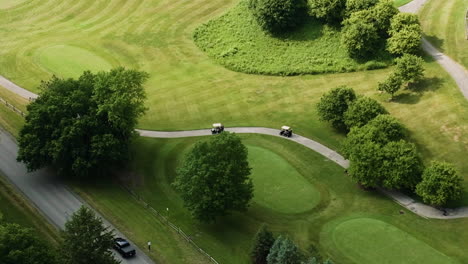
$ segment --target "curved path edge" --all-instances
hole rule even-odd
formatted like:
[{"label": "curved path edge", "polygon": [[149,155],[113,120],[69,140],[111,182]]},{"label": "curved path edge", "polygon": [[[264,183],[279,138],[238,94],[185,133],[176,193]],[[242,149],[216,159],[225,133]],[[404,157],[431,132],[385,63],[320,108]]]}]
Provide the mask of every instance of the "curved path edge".
[{"label": "curved path edge", "polygon": [[[279,136],[279,130],[270,128],[260,127],[232,127],[230,128],[225,128],[226,131],[237,133],[258,134],[280,137],[300,144],[316,152],[333,161],[344,168],[349,168],[349,161],[335,151],[315,141],[300,135],[295,134],[290,138]],[[408,196],[398,191],[386,190],[379,187],[379,191],[391,198],[404,207],[418,215],[425,218],[440,219],[447,219],[464,218],[468,217],[468,207],[463,207],[452,209],[446,209],[446,216],[443,211],[419,202]],[[179,131],[157,131],[136,129],[140,136],[154,138],[179,138],[205,136],[211,135],[210,129]]]},{"label": "curved path edge", "polygon": [[[435,48],[426,38],[422,38],[422,49],[426,52],[436,60],[446,71],[454,80],[465,98],[468,100],[468,71],[461,65],[448,56],[444,54]],[[402,12],[416,14],[424,5],[428,0],[413,0],[407,4],[399,7],[399,11]]]}]

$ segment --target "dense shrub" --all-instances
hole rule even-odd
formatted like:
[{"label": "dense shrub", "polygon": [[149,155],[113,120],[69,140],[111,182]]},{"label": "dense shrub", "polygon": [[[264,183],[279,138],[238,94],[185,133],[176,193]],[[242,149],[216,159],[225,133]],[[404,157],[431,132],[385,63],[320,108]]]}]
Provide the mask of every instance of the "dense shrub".
[{"label": "dense shrub", "polygon": [[404,13],[400,13],[392,19],[389,31],[390,37],[387,41],[387,49],[390,53],[399,55],[408,53],[413,54],[417,53],[420,49],[422,36],[422,30],[417,16],[412,14]]},{"label": "dense shrub", "polygon": [[307,15],[307,4],[306,0],[250,0],[249,7],[252,11],[259,25],[266,31],[272,33],[279,33],[294,28],[303,23]]},{"label": "dense shrub", "polygon": [[267,257],[270,252],[270,250],[273,245],[275,241],[274,237],[271,231],[269,231],[265,225],[262,225],[255,237],[253,246],[251,250],[251,254],[252,262],[254,264],[266,264],[267,262]]},{"label": "dense shrub", "polygon": [[356,100],[350,105],[348,109],[344,114],[344,122],[348,128],[356,127],[360,127],[366,125],[370,121],[376,117],[381,114],[386,114],[388,113],[384,107],[379,103],[375,100],[368,97],[361,97]]},{"label": "dense shrub", "polygon": [[320,119],[324,121],[330,122],[332,126],[336,129],[341,130],[348,130],[344,122],[344,114],[348,109],[349,105],[357,98],[353,89],[345,86],[341,86],[323,94],[317,106],[317,111]]},{"label": "dense shrub", "polygon": [[373,15],[372,15],[375,25],[378,30],[381,37],[383,38],[387,38],[392,18],[399,13],[398,9],[395,7],[392,0],[380,0],[372,9],[372,11]]},{"label": "dense shrub", "polygon": [[453,165],[445,162],[433,162],[430,167],[426,168],[422,176],[422,181],[417,185],[416,192],[423,200],[426,203],[439,206],[445,205],[449,201],[461,198],[463,190],[462,182],[463,180],[459,174],[458,174]]},{"label": "dense shrub", "polygon": [[406,54],[401,57],[396,59],[396,65],[394,74],[398,76],[402,79],[403,83],[416,83],[422,80],[424,76],[424,69],[423,64],[424,62],[422,58],[415,55]]},{"label": "dense shrub", "polygon": [[349,16],[353,13],[358,11],[365,10],[369,9],[376,5],[379,1],[380,0],[347,0],[346,3],[346,15]]},{"label": "dense shrub", "polygon": [[371,56],[375,54],[379,40],[378,28],[374,24],[372,18],[372,12],[368,10],[363,10],[351,14],[351,16],[343,22],[342,36],[341,39],[342,44],[350,57],[358,59],[362,59]]},{"label": "dense shrub", "polygon": [[345,12],[346,4],[346,0],[309,0],[310,12],[315,17],[325,21],[329,23],[336,24],[340,24],[343,19]]}]

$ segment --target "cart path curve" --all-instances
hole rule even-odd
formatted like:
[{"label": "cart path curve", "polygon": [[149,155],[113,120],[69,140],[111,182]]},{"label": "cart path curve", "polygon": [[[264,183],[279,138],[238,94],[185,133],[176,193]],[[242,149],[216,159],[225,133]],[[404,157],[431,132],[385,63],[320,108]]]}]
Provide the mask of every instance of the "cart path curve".
[{"label": "cart path curve", "polygon": [[[72,214],[78,210],[83,205],[87,204],[57,179],[54,174],[49,171],[44,169],[32,172],[28,172],[24,164],[16,161],[18,149],[16,141],[7,133],[0,130],[0,171],[18,190],[22,192],[45,217],[49,222],[58,228],[63,229],[66,222]],[[135,243],[129,241],[135,246],[137,253],[135,257],[130,259],[124,259],[113,250],[114,256],[124,264],[154,264],[154,262],[141,250],[136,247]],[[111,227],[116,235],[122,237],[126,237],[113,226],[109,222],[96,212],[102,219],[105,225]]]},{"label": "cart path curve", "polygon": [[[468,100],[468,72],[463,66],[456,62],[452,59],[436,49],[427,39],[423,38],[422,41],[422,46],[423,50],[433,57],[451,76],[454,80],[465,98]],[[420,9],[428,0],[413,0],[407,4],[400,7],[399,10],[402,12],[417,14]]]},{"label": "cart path curve", "polygon": [[[230,128],[225,128],[225,131],[239,133],[260,134],[280,137],[300,144],[316,152],[333,161],[345,169],[349,167],[349,161],[335,151],[311,139],[295,134],[290,138],[279,136],[279,130],[270,128],[260,127],[232,127]],[[463,207],[452,209],[446,209],[447,215],[443,216],[443,211],[416,201],[410,197],[400,192],[381,189],[378,190],[391,198],[404,207],[418,215],[425,218],[442,219],[447,219],[464,218],[468,217],[468,207]],[[140,136],[155,138],[179,138],[205,136],[211,135],[211,130],[207,129],[182,131],[156,131],[136,129]]]}]

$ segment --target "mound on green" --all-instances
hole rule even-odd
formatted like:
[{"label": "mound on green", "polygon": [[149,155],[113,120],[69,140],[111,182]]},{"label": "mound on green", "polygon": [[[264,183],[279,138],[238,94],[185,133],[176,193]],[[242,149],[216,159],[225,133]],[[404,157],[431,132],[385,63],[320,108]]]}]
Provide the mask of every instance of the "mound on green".
[{"label": "mound on green", "polygon": [[335,245],[338,249],[355,263],[367,264],[373,263],[398,264],[402,263],[413,264],[419,264],[419,263],[432,264],[457,263],[447,256],[409,234],[392,225],[376,219],[368,218],[359,218],[348,220],[337,225],[332,232],[332,239]]},{"label": "mound on green", "polygon": [[350,58],[340,42],[341,34],[339,30],[321,23],[311,18],[303,26],[292,32],[279,34],[273,37],[262,30],[249,10],[247,1],[243,0],[235,7],[222,16],[214,19],[196,29],[194,35],[195,44],[218,63],[229,69],[240,72],[273,75],[291,75],[324,73],[347,72],[380,68],[384,68],[390,63],[391,59],[388,55],[384,53],[374,60],[360,63]]},{"label": "mound on green", "polygon": [[252,172],[251,177],[254,184],[254,196],[253,200],[258,204],[262,206],[267,207],[278,212],[291,214],[305,212],[315,207],[320,201],[320,192],[297,171],[294,167],[281,157],[275,153],[267,149],[255,146],[248,146],[249,156],[249,163],[252,168]]},{"label": "mound on green", "polygon": [[52,73],[63,78],[78,78],[83,72],[88,70],[94,72],[109,70],[113,67],[108,61],[92,52],[82,48],[68,45],[57,45],[53,46],[47,47],[39,51],[38,58],[39,64]]}]

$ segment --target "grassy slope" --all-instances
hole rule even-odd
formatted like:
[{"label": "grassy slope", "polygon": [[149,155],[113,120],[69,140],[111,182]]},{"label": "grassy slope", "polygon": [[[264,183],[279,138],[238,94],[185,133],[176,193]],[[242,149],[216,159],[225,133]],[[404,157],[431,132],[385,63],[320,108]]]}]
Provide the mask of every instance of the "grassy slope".
[{"label": "grassy slope", "polygon": [[320,22],[309,18],[307,23],[293,32],[279,35],[273,37],[265,33],[258,25],[248,6],[248,1],[244,0],[222,16],[202,25],[195,30],[194,39],[196,44],[218,63],[230,69],[241,72],[277,75],[292,75],[312,73],[337,72],[347,72],[366,69],[379,68],[385,68],[391,61],[391,57],[387,54],[382,58],[364,63],[359,63],[349,57],[340,42],[341,32],[335,28],[324,25]]},{"label": "grassy slope", "polygon": [[412,1],[413,0],[394,0],[395,7],[396,6],[398,7],[404,5]]},{"label": "grassy slope", "polygon": [[[6,106],[3,102],[0,102],[0,127],[1,127],[13,135],[18,137],[19,129],[23,126],[24,122],[24,118],[16,112],[11,109],[11,108]],[[8,101],[8,103],[14,106],[24,112],[26,111],[27,100],[20,97],[0,86],[0,97],[4,100]]]},{"label": "grassy slope", "polygon": [[50,225],[44,217],[20,194],[4,179],[0,171],[0,211],[3,215],[3,219],[7,222],[15,223],[32,228],[36,231],[39,236],[56,245],[59,241],[58,230]]},{"label": "grassy slope", "polygon": [[[209,253],[222,263],[246,263],[251,239],[260,224],[265,221],[276,233],[286,233],[307,250],[312,245],[317,246],[324,255],[331,255],[337,263],[364,263],[366,256],[356,256],[356,252],[332,240],[336,226],[351,219],[360,218],[369,218],[379,220],[392,225],[404,232],[391,235],[404,247],[411,247],[413,243],[418,245],[411,251],[403,250],[394,260],[407,259],[415,254],[427,259],[438,251],[462,263],[468,262],[468,256],[465,250],[468,239],[468,232],[465,227],[468,222],[468,218],[450,221],[426,220],[407,211],[403,214],[398,213],[401,207],[387,198],[376,193],[362,191],[345,176],[341,168],[312,151],[294,143],[277,138],[254,135],[242,135],[246,144],[271,150],[291,164],[308,181],[320,191],[322,199],[319,205],[311,211],[294,215],[282,214],[254,204],[246,214],[235,214],[221,219],[218,224],[210,225],[199,224],[191,219],[188,212],[183,208],[182,201],[169,185],[174,176],[174,170],[187,150],[199,138],[175,139],[140,139],[134,147],[141,152],[135,155],[133,183],[139,194],[155,208],[163,212],[169,207],[168,215],[170,220],[178,225]],[[130,209],[119,204],[130,198],[117,187],[109,186],[102,189],[94,186],[81,186],[82,191],[92,196],[97,203],[105,206],[106,213],[122,222],[129,218],[125,211]],[[135,217],[130,217],[126,224],[130,229],[130,236],[142,235],[139,240],[145,242],[148,236],[145,232],[149,229],[146,218],[138,209]],[[362,252],[373,251],[372,244],[386,239],[387,233],[363,233],[361,238],[370,243],[362,246]],[[399,254],[393,248],[382,248],[380,254],[376,252],[371,253],[380,256]],[[166,234],[167,229],[155,229],[153,236]],[[436,250],[432,251],[417,243],[422,243]],[[158,222],[154,220],[153,226],[159,226]]]},{"label": "grassy slope", "polygon": [[447,0],[443,1],[431,0],[421,9],[420,17],[426,37],[440,50],[454,59],[467,68],[468,68],[468,41],[466,40],[465,25],[465,16],[468,6],[468,0]]}]

